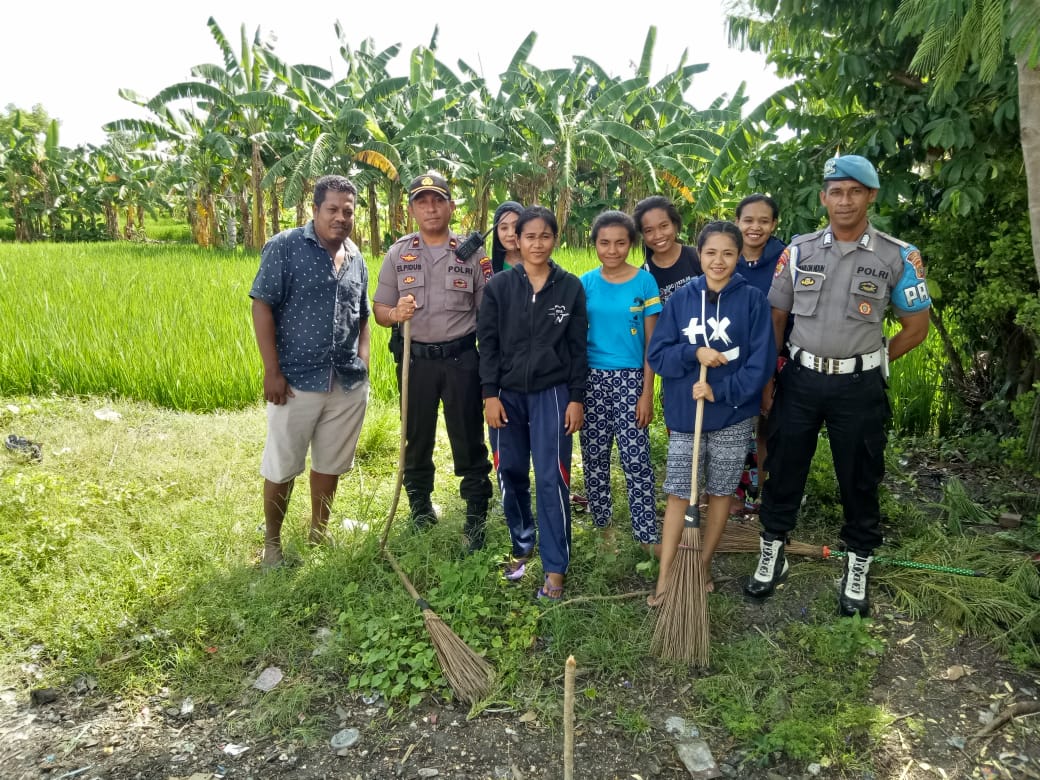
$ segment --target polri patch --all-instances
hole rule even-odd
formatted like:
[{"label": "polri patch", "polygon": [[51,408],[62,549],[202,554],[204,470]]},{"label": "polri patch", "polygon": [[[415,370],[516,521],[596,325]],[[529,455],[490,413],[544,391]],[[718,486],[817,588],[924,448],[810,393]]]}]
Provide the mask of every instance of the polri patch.
[{"label": "polri patch", "polygon": [[862,281],[858,286],[859,291],[871,294],[878,292],[878,285],[871,281]]},{"label": "polri patch", "polygon": [[864,301],[859,304],[858,308],[859,314],[866,316],[870,315],[872,311],[872,307],[870,303]]},{"label": "polri patch", "polygon": [[789,259],[789,252],[785,249],[777,261],[774,272],[774,278],[781,276],[787,266]]}]

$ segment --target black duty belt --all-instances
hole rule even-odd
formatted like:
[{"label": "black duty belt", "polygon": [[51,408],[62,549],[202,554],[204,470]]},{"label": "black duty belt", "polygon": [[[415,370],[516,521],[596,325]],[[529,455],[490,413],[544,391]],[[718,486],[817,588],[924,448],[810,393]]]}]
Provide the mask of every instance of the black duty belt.
[{"label": "black duty belt", "polygon": [[411,342],[411,356],[416,358],[436,360],[454,358],[467,351],[475,349],[476,343],[476,336],[474,332],[458,339],[440,343],[425,343]]}]

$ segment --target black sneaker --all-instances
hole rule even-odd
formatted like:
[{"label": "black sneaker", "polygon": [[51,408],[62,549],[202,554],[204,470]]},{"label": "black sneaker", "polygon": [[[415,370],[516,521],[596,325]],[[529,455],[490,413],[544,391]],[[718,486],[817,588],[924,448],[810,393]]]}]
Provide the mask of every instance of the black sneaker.
[{"label": "black sneaker", "polygon": [[776,587],[785,577],[789,569],[784,550],[784,539],[775,537],[770,534],[763,534],[760,538],[760,558],[755,571],[748,579],[744,586],[744,594],[750,597],[761,599],[772,595]]},{"label": "black sneaker", "polygon": [[468,541],[467,546],[467,552],[471,553],[484,549],[486,538],[487,510],[487,504],[468,504],[464,523],[463,532]]},{"label": "black sneaker", "polygon": [[411,507],[411,519],[414,530],[423,531],[437,524],[438,519],[433,506],[428,496],[422,498],[418,498],[410,501]]},{"label": "black sneaker", "polygon": [[849,550],[847,554],[844,574],[841,580],[839,594],[839,614],[848,618],[858,614],[863,617],[869,617],[870,607],[868,591],[869,579],[869,568],[873,559],[873,555],[862,555]]}]

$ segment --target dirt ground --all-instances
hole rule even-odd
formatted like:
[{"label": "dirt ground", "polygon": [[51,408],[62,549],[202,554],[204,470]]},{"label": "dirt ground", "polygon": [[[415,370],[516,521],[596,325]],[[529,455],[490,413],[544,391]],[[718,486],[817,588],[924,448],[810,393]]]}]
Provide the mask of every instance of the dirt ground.
[{"label": "dirt ground", "polygon": [[[326,701],[324,720],[330,727],[307,745],[247,736],[241,726],[246,713],[232,704],[201,706],[188,713],[184,702],[161,696],[132,702],[98,696],[87,680],[57,693],[53,702],[30,702],[31,677],[23,668],[0,678],[0,779],[153,780],[228,778],[358,779],[439,777],[457,780],[549,780],[562,777],[562,734],[539,721],[533,712],[485,712],[469,721],[463,708],[429,703],[388,724],[380,702],[368,703],[333,690]],[[895,612],[882,589],[874,588],[874,626],[885,636],[886,650],[871,696],[897,718],[874,745],[873,771],[841,772],[830,767],[779,762],[762,769],[715,736],[723,732],[701,723],[721,776],[766,780],[852,777],[864,780],[916,780],[924,778],[1040,779],[1040,714],[1024,712],[1037,707],[1040,670],[1019,671],[980,641],[955,637],[927,621],[913,621]],[[636,681],[596,680],[597,689],[616,691],[598,710],[578,719],[575,743],[575,779],[690,778],[664,725],[665,718],[688,711],[689,683],[649,676]],[[747,625],[767,634],[792,616],[769,606],[741,601]],[[749,563],[746,556],[721,556],[716,580],[720,590],[737,594]],[[649,733],[636,736],[613,723],[610,706],[656,714]],[[328,739],[343,728],[357,728],[360,739],[337,754]],[[805,579],[791,578],[787,603],[810,603],[817,594],[796,592]]]}]

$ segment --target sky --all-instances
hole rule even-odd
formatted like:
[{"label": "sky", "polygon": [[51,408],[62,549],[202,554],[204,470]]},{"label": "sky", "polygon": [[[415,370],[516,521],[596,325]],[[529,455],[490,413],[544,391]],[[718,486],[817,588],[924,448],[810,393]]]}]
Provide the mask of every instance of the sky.
[{"label": "sky", "polygon": [[408,0],[371,0],[340,4],[259,0],[175,0],[171,3],[142,0],[52,0],[39,6],[34,2],[6,3],[0,30],[0,108],[42,105],[50,117],[61,120],[59,142],[67,147],[105,141],[104,122],[148,114],[117,95],[123,87],[148,98],[170,84],[190,79],[192,65],[221,62],[221,55],[206,23],[212,14],[237,53],[243,22],[250,41],[257,27],[276,38],[274,51],[283,61],[324,66],[338,78],[345,74],[333,23],[340,20],[352,50],[370,36],[380,50],[400,42],[403,51],[389,65],[392,75],[407,74],[407,53],[417,45],[428,45],[435,26],[439,24],[438,57],[457,72],[457,61],[462,58],[497,88],[497,79],[526,35],[533,30],[539,35],[528,61],[542,69],[571,66],[573,54],[589,57],[615,77],[632,76],[650,25],[658,27],[651,78],[673,71],[686,49],[688,63],[710,63],[709,71],[697,75],[687,99],[700,109],[722,94],[732,95],[744,80],[752,107],[783,85],[759,55],[728,48],[724,24],[724,0],[654,0],[646,5],[570,0],[523,0],[511,4],[457,0],[437,3]]}]

